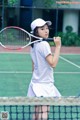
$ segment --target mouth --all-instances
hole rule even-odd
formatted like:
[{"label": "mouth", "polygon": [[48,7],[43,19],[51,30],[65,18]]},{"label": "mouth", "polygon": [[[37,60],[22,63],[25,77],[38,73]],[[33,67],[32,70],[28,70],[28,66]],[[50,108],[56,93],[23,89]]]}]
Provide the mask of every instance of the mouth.
[{"label": "mouth", "polygon": [[49,37],[48,34],[44,34],[43,38],[48,38]]},{"label": "mouth", "polygon": [[48,34],[46,34],[45,37],[48,37]]}]

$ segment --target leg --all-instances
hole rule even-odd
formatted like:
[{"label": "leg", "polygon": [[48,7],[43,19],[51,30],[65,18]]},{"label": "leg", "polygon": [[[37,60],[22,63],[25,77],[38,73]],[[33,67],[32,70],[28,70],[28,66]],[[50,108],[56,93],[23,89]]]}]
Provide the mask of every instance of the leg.
[{"label": "leg", "polygon": [[35,106],[35,114],[33,116],[33,120],[48,120],[48,118],[49,106],[45,106],[47,105],[43,106]]},{"label": "leg", "polygon": [[48,118],[49,106],[47,105],[43,106],[42,105],[40,109],[40,113],[41,113],[39,117],[40,117],[40,120],[48,120]]},{"label": "leg", "polygon": [[35,112],[34,110],[35,113],[33,115],[33,120],[38,120],[39,116],[39,106],[35,106]]}]

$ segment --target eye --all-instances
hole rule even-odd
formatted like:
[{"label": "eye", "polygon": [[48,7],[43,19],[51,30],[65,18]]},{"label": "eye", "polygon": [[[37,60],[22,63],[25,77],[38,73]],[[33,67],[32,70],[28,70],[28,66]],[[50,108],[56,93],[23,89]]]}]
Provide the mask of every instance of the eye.
[{"label": "eye", "polygon": [[44,27],[39,28],[42,30],[44,30]]},{"label": "eye", "polygon": [[44,30],[44,28],[41,28],[41,30]]}]

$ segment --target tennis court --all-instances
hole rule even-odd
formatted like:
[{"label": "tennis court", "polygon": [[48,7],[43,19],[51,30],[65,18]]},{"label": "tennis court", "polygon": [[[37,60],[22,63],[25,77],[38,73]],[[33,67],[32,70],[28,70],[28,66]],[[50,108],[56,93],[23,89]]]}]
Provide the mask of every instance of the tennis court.
[{"label": "tennis court", "polygon": [[[22,52],[22,51],[13,52],[9,51],[5,52],[4,50],[1,50],[0,55],[0,96],[2,97],[7,96],[11,97],[18,96],[26,96],[29,83],[31,78],[32,72],[31,60],[29,52],[27,50]],[[79,94],[80,92],[80,54],[70,53],[65,54],[61,53],[60,57],[59,62],[55,70],[54,69],[55,79],[55,84],[59,90],[61,92],[62,96],[75,96]]]},{"label": "tennis court", "polygon": [[[80,99],[77,97],[77,99],[73,98],[64,97],[62,100],[52,98],[50,99],[39,98],[32,99],[34,98],[29,99],[26,97],[27,93],[28,85],[29,85],[32,73],[32,64],[29,52],[29,46],[22,51],[5,51],[5,50],[1,48],[0,57],[0,112],[0,118],[8,118],[11,120],[32,120],[33,116],[35,113],[34,109],[35,105],[48,105],[50,106],[49,117],[48,119],[51,120],[79,120],[80,118]],[[55,70],[54,68],[55,80],[55,84],[57,88],[58,88],[62,95],[63,96],[77,96],[79,93],[80,95],[80,54],[75,53],[71,53],[61,52],[61,53],[58,65],[57,66]],[[55,51],[53,50],[52,50],[53,52]]]}]

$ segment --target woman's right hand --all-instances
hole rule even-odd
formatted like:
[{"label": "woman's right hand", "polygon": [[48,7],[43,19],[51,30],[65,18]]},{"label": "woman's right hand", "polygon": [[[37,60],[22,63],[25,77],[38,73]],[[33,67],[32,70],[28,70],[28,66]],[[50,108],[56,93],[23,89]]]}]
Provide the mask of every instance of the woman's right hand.
[{"label": "woman's right hand", "polygon": [[54,42],[56,46],[57,47],[61,47],[61,37],[57,36],[59,37],[54,37],[53,40],[54,38]]}]

